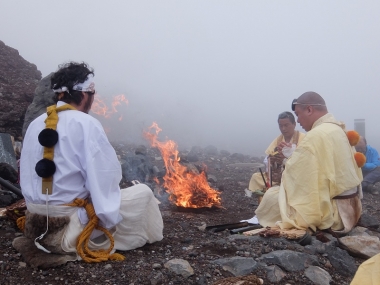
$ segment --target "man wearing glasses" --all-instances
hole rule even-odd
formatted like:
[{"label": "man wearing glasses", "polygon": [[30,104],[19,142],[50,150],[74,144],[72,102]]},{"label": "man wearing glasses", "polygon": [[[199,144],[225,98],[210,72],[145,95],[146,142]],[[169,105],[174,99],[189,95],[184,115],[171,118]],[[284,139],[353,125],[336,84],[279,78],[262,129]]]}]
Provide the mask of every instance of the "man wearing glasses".
[{"label": "man wearing glasses", "polygon": [[[253,174],[249,183],[249,190],[256,193],[265,192],[268,185],[264,185],[264,180],[270,185],[275,185],[280,183],[282,171],[282,162],[284,161],[285,157],[282,152],[283,147],[286,146],[290,147],[293,145],[295,146],[304,138],[305,134],[295,130],[296,124],[294,115],[290,112],[285,112],[279,113],[278,120],[278,125],[281,133],[278,137],[273,140],[265,152],[266,156],[264,162],[267,171],[263,174],[264,178],[263,180],[262,174],[257,172]],[[269,158],[269,162],[271,167],[268,167],[268,156]]]},{"label": "man wearing glasses", "polygon": [[292,102],[292,109],[298,117],[297,121],[307,133],[305,137],[287,161],[282,176],[281,185],[269,189],[264,196],[262,201],[256,211],[257,218],[262,226],[273,226],[277,225],[284,229],[292,228],[318,230],[331,230],[337,233],[347,233],[354,227],[361,215],[361,202],[362,194],[360,184],[362,180],[361,169],[357,166],[354,156],[355,151],[349,142],[345,130],[345,125],[334,118],[328,111],[324,99],[318,94],[314,92],[306,92]]}]

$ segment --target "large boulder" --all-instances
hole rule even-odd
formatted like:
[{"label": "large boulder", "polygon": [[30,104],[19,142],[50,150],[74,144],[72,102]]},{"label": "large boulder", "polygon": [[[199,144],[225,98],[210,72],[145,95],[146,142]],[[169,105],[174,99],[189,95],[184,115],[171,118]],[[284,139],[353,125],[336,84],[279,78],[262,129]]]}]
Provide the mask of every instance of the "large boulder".
[{"label": "large boulder", "polygon": [[28,126],[34,119],[43,113],[46,112],[46,108],[51,105],[55,104],[53,99],[54,93],[50,87],[50,78],[55,73],[51,73],[42,79],[38,84],[35,90],[35,94],[32,102],[27,109],[25,115],[24,123],[22,129],[22,135],[24,136]]},{"label": "large boulder", "polygon": [[8,133],[17,138],[21,136],[25,113],[29,104],[33,101],[34,91],[41,77],[41,73],[34,64],[30,63],[20,56],[17,50],[6,45],[0,40],[0,103],[1,107],[0,112],[0,133]]}]

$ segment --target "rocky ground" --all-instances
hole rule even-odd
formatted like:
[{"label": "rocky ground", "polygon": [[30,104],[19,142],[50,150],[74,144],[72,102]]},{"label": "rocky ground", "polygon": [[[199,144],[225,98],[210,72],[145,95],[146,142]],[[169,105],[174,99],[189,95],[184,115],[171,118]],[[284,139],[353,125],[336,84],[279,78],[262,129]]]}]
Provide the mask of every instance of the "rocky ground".
[{"label": "rocky ground", "polygon": [[[233,154],[210,147],[205,149],[196,148],[190,153],[182,152],[183,162],[190,161],[196,168],[207,168],[211,185],[221,193],[223,208],[189,210],[176,207],[168,201],[168,195],[163,191],[159,191],[152,181],[147,181],[155,190],[157,197],[161,202],[160,207],[164,222],[164,240],[134,250],[120,253],[126,256],[125,261],[119,262],[115,261],[92,264],[81,262],[72,262],[60,267],[44,270],[32,268],[24,263],[23,257],[12,248],[12,240],[22,234],[11,220],[3,217],[0,221],[0,284],[131,284],[260,284],[254,276],[261,278],[264,284],[349,284],[357,268],[365,259],[350,256],[346,251],[339,248],[337,240],[327,234],[329,242],[323,243],[314,237],[311,245],[301,246],[298,242],[280,238],[248,237],[241,235],[231,235],[228,230],[215,233],[205,230],[205,226],[237,222],[252,217],[258,204],[257,197],[247,197],[244,192],[254,168],[250,163],[260,162],[262,158],[256,158],[238,154]],[[371,229],[362,229],[367,235],[380,236],[375,228],[380,219],[379,197],[366,194],[363,201],[363,213],[367,219],[361,224],[373,226]],[[157,176],[164,171],[160,153],[154,149],[148,149],[144,154],[156,171]],[[134,153],[134,147],[115,143],[115,147],[122,160],[126,154]],[[232,276],[250,276],[251,281],[242,282],[242,278]]]}]

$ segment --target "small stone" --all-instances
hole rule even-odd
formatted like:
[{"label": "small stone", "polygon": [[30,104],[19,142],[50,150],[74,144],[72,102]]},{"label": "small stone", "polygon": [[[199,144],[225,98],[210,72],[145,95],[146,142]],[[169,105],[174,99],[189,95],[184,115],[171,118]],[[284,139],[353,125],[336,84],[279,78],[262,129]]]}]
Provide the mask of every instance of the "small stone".
[{"label": "small stone", "polygon": [[105,271],[106,270],[112,269],[112,265],[110,264],[106,264],[104,267]]},{"label": "small stone", "polygon": [[266,268],[267,272],[267,277],[270,282],[276,283],[281,281],[286,275],[281,269],[281,268],[276,265],[271,265]]},{"label": "small stone", "polygon": [[26,267],[26,263],[24,262],[19,262],[19,267],[24,268]]},{"label": "small stone", "polygon": [[182,275],[185,278],[187,278],[195,273],[194,272],[193,268],[190,265],[188,261],[181,259],[173,259],[166,262],[164,266],[170,270],[171,271],[178,275]]},{"label": "small stone", "polygon": [[201,226],[198,226],[198,229],[201,231],[205,231],[207,224],[204,222],[202,222]]},{"label": "small stone", "polygon": [[329,273],[323,269],[317,266],[311,266],[305,270],[305,274],[309,279],[311,281],[316,284],[321,285],[329,285],[332,280],[332,279]]},{"label": "small stone", "polygon": [[162,265],[158,263],[154,263],[152,266],[153,269],[158,269],[162,268]]},{"label": "small stone", "polygon": [[163,276],[161,272],[157,273],[151,280],[150,279],[151,285],[158,285],[162,284],[163,280]]}]

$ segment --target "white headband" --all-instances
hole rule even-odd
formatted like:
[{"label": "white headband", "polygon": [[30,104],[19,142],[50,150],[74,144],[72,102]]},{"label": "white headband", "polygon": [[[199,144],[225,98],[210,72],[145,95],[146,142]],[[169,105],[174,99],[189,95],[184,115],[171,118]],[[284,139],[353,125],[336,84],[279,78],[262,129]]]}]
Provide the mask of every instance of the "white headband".
[{"label": "white headband", "polygon": [[[85,82],[75,84],[72,89],[76,91],[89,92],[94,92],[95,90],[95,85],[92,74],[89,74]],[[53,92],[58,93],[64,92],[68,92],[70,94],[68,91],[69,89],[65,86],[60,87],[62,88],[54,89],[56,83],[53,88]]]}]

